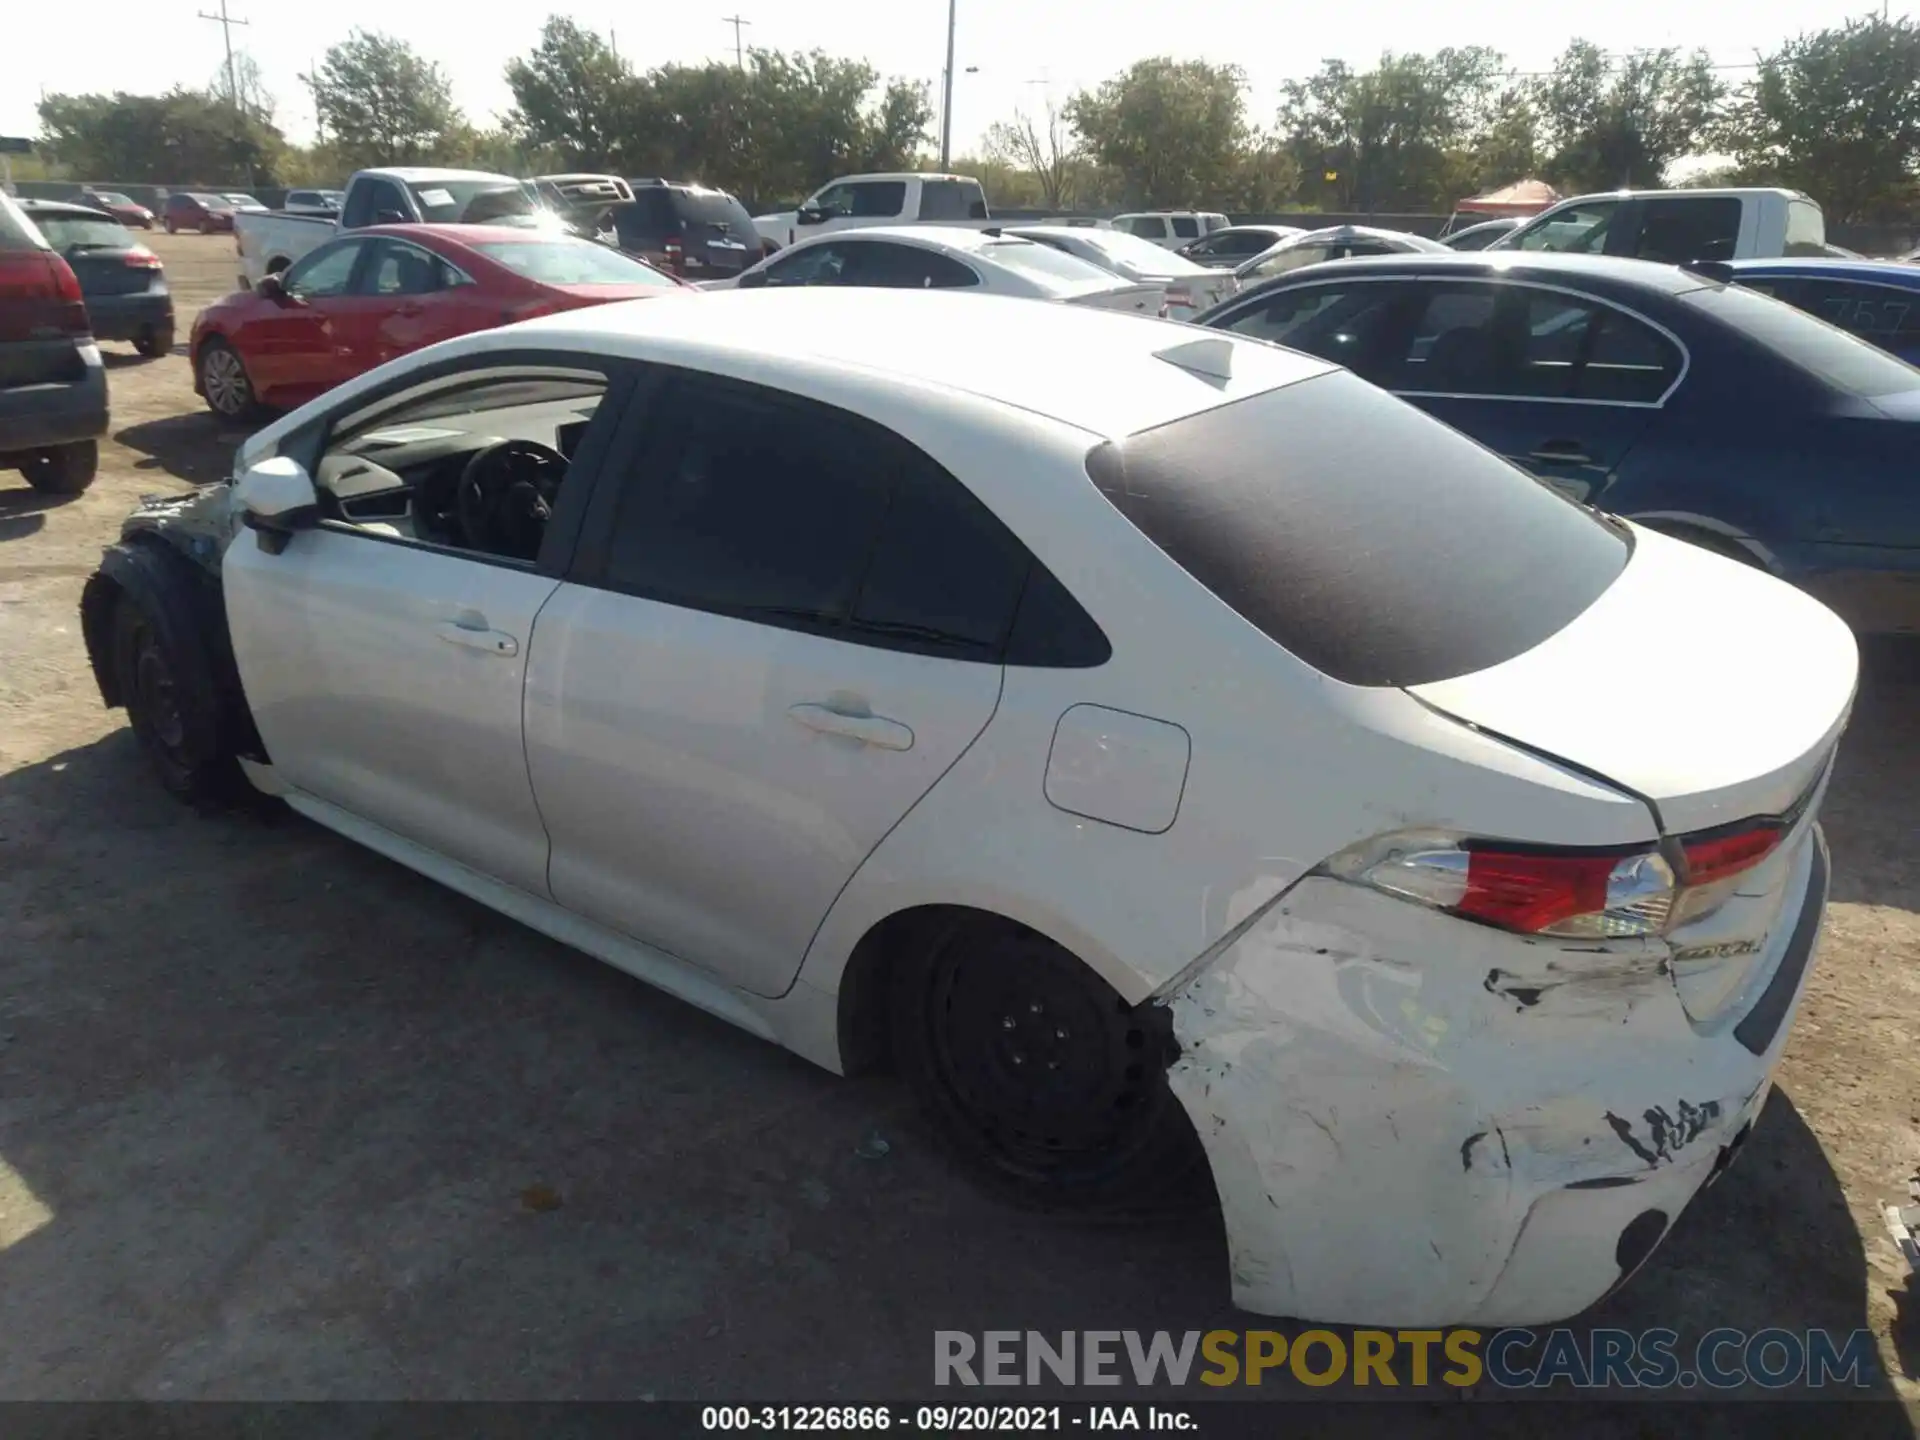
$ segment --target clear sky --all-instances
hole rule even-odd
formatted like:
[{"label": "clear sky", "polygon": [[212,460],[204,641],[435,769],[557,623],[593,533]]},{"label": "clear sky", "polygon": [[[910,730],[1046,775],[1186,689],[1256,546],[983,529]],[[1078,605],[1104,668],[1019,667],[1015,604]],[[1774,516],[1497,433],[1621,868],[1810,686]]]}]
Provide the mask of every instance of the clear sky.
[{"label": "clear sky", "polygon": [[[1093,7],[1059,0],[958,0],[953,149],[970,152],[987,125],[1023,106],[1038,113],[1048,92],[1058,101],[1148,55],[1238,62],[1250,77],[1249,112],[1262,125],[1271,123],[1281,82],[1311,72],[1324,57],[1365,64],[1386,47],[1416,52],[1476,43],[1499,47],[1520,70],[1542,69],[1577,34],[1615,52],[1669,45],[1707,48],[1716,62],[1739,66],[1791,34],[1832,25],[1871,8],[1860,0],[1751,0],[1723,7],[1640,0],[1573,6],[1493,0],[1348,0],[1302,7],[1271,0],[1115,0]],[[511,102],[500,74],[507,59],[531,49],[550,7],[449,0],[227,0],[230,14],[251,22],[232,31],[235,47],[253,55],[278,103],[276,120],[296,140],[312,137],[313,106],[297,77],[332,43],[357,26],[396,34],[445,68],[462,108],[477,122],[488,123]],[[948,8],[945,0],[723,0],[631,5],[615,0],[574,0],[551,7],[607,35],[634,67],[732,57],[734,30],[724,17],[741,15],[746,45],[863,57],[884,73],[926,80],[937,104]],[[210,82],[223,65],[221,26],[196,17],[220,0],[87,0],[75,6],[21,3],[3,26],[6,83],[0,86],[0,134],[33,135],[39,91],[151,91]]]}]

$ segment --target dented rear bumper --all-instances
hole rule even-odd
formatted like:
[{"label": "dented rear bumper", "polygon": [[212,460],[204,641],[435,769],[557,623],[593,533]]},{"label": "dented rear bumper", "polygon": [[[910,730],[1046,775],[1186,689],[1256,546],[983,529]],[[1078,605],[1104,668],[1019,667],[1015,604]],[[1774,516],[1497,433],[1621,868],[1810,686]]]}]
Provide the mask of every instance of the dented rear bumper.
[{"label": "dented rear bumper", "polygon": [[[1825,840],[1810,822],[1781,856],[1757,944],[1677,947],[1664,940],[1584,947],[1502,933],[1329,878],[1306,879],[1168,1001],[1182,1054],[1168,1077],[1206,1147],[1227,1224],[1235,1303],[1251,1311],[1313,1320],[1410,1326],[1531,1324],[1563,1319],[1594,1303],[1643,1261],[1695,1193],[1721,1170],[1760,1108],[1801,993],[1827,892]],[[1730,967],[1719,982],[1702,972],[1714,964]]]}]

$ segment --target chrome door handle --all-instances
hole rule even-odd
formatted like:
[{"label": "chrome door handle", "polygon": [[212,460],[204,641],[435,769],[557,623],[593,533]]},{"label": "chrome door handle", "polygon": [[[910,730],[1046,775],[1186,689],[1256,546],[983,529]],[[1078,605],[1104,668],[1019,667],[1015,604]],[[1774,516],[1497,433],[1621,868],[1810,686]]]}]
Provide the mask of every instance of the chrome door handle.
[{"label": "chrome door handle", "polygon": [[443,641],[502,657],[512,657],[518,654],[519,644],[516,638],[503,632],[482,627],[467,626],[456,622],[446,622],[435,627],[435,634]]},{"label": "chrome door handle", "polygon": [[804,703],[791,706],[787,713],[802,725],[817,732],[845,736],[877,748],[898,751],[910,750],[914,740],[913,732],[906,725],[881,716],[847,714],[819,704]]}]

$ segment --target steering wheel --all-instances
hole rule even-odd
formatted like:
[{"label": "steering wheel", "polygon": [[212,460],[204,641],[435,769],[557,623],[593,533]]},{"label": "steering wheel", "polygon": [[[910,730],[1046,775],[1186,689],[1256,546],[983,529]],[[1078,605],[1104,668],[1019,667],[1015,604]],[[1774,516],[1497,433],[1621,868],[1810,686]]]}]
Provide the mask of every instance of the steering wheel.
[{"label": "steering wheel", "polygon": [[468,548],[528,561],[536,560],[546,525],[568,467],[566,458],[550,446],[526,439],[509,439],[489,445],[471,455],[456,486],[455,515],[463,541]]}]

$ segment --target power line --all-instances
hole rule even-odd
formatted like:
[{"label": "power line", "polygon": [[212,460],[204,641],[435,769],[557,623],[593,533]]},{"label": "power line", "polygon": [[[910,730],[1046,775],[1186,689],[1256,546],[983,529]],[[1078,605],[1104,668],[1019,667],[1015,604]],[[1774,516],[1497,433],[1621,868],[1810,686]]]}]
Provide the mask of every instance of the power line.
[{"label": "power line", "polygon": [[230,17],[227,12],[226,0],[220,0],[220,11],[218,15],[203,11],[197,13],[199,18],[221,24],[225,43],[226,65],[230,101],[237,115],[241,108],[237,83],[234,54],[231,39],[231,28],[236,25],[245,26],[251,24],[247,19]]},{"label": "power line", "polygon": [[736,64],[738,68],[744,69],[744,53],[742,37],[743,27],[750,27],[752,22],[737,15],[730,17],[723,17],[723,22],[734,27],[735,34]]}]

